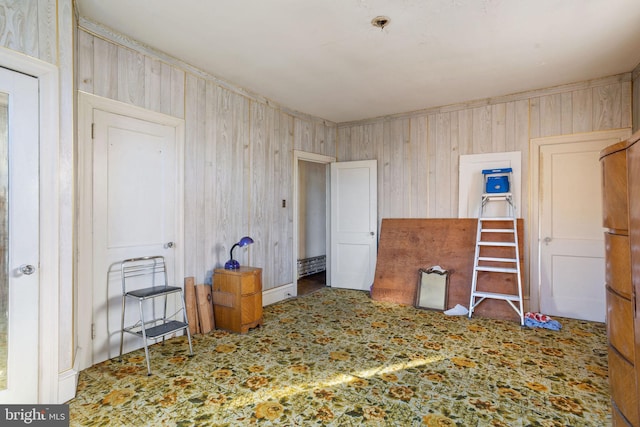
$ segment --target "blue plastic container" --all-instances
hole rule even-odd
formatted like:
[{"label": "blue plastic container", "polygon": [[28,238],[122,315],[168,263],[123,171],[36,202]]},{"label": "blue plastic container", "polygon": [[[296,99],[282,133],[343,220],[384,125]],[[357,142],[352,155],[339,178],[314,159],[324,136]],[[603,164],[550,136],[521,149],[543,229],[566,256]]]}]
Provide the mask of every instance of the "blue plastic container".
[{"label": "blue plastic container", "polygon": [[510,191],[510,186],[509,177],[512,172],[512,168],[502,168],[498,169],[488,169],[482,170],[483,175],[485,178],[485,193],[506,193]]}]

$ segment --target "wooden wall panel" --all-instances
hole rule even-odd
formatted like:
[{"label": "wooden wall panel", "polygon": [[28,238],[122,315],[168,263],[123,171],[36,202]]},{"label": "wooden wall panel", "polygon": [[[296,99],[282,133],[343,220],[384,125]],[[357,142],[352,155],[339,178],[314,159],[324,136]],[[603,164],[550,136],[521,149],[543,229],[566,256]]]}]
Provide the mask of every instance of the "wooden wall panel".
[{"label": "wooden wall panel", "polygon": [[[292,158],[290,154],[293,146],[292,122],[291,117],[263,103],[251,102],[251,155],[250,230],[255,243],[251,247],[251,264],[270,267],[263,269],[263,280],[275,286],[291,283],[293,279],[292,260],[293,223],[292,184],[291,176],[292,168]],[[318,136],[312,144],[319,150],[326,142],[326,129],[316,128],[314,133]],[[285,206],[281,205],[284,199]]]},{"label": "wooden wall panel", "polygon": [[572,92],[572,107],[575,112],[572,116],[572,126],[575,133],[588,132],[593,128],[593,101],[592,90],[588,89],[584,89],[582,90],[577,90]]},{"label": "wooden wall panel", "polygon": [[459,110],[461,111],[452,112],[452,114],[457,114],[458,118],[458,149],[459,155],[474,154],[473,143],[473,112],[471,109]]},{"label": "wooden wall panel", "polygon": [[409,195],[411,187],[409,168],[403,166],[409,164],[410,153],[409,148],[409,119],[400,119],[400,120],[385,122],[383,130],[384,138],[385,143],[382,148],[382,177],[383,187],[378,189],[378,193],[381,194],[384,201],[381,212],[383,217],[396,217],[404,212],[410,212],[410,199]]},{"label": "wooden wall panel", "polygon": [[[217,109],[215,118],[208,118],[207,123],[215,123],[216,128],[215,139],[207,142],[215,145],[215,178],[207,183],[210,190],[205,192],[204,198],[210,197],[210,193],[215,189],[215,196],[214,201],[218,215],[215,220],[216,234],[209,237],[210,241],[206,248],[217,248],[221,246],[223,250],[221,257],[210,259],[208,268],[222,266],[228,258],[228,254],[233,244],[246,235],[251,235],[254,230],[249,229],[250,203],[250,160],[249,125],[249,102],[246,98],[217,86]],[[255,249],[251,247],[246,249],[238,248],[234,254],[234,258],[244,265],[248,264],[257,266],[248,255]]]},{"label": "wooden wall panel", "polygon": [[[142,70],[144,81],[144,96],[143,98],[145,103],[144,107],[151,110],[154,105],[161,105],[160,94],[161,94],[162,66],[162,61],[148,57],[144,57],[144,70]],[[166,108],[164,109],[161,108],[161,112],[167,114]]]},{"label": "wooden wall panel", "polygon": [[65,49],[69,55],[72,50],[72,42],[71,38],[72,27],[62,25],[71,23],[73,19],[73,8],[71,0],[62,0],[58,1],[46,0],[38,0],[38,58],[50,63],[56,63],[60,66],[65,59],[60,57]]},{"label": "wooden wall panel", "polygon": [[[477,101],[408,114],[338,125],[290,112],[232,90],[218,82],[152,56],[97,37],[80,30],[78,37],[78,89],[186,119],[187,133],[185,200],[188,212],[185,227],[187,274],[195,276],[198,282],[208,280],[211,269],[222,265],[228,256],[228,249],[241,235],[255,233],[262,242],[247,250],[247,263],[262,263],[265,290],[291,281],[292,238],[291,183],[293,149],[337,157],[340,161],[378,159],[379,218],[455,217],[457,213],[459,155],[521,150],[524,182],[520,210],[526,221],[528,197],[528,146],[530,138],[623,127],[631,122],[631,99],[637,100],[640,96],[631,90],[631,76],[623,75],[498,99]],[[282,200],[287,200],[287,208],[281,208]]]},{"label": "wooden wall panel", "polygon": [[93,94],[95,94],[94,85],[94,80],[95,76],[94,71],[94,37],[91,35],[83,31],[77,31],[77,55],[80,60],[78,60],[76,75],[76,85],[78,90]]},{"label": "wooden wall panel", "polygon": [[145,107],[145,59],[143,55],[128,49],[118,48],[117,51],[118,58],[117,79],[117,99],[123,102],[141,107]]},{"label": "wooden wall panel", "polygon": [[426,164],[428,167],[428,180],[427,184],[428,192],[428,217],[436,218],[445,216],[449,213],[443,213],[450,200],[450,196],[448,192],[450,185],[450,181],[442,179],[443,176],[451,177],[448,172],[449,164],[449,146],[440,145],[436,142],[443,139],[443,135],[450,135],[450,129],[449,125],[450,113],[431,114],[427,118],[427,155]]},{"label": "wooden wall panel", "polygon": [[[161,93],[169,92],[169,99],[162,97],[160,111],[165,112],[175,117],[184,118],[185,102],[185,78],[186,74],[183,70],[163,64],[163,70],[162,75],[165,76],[170,72],[169,82],[162,80]],[[168,87],[165,85],[167,84],[171,85]],[[168,102],[169,106],[165,107]]]},{"label": "wooden wall panel", "polygon": [[320,120],[314,121],[299,117],[294,117],[294,149],[311,153],[320,154],[330,156],[336,156],[336,126]]},{"label": "wooden wall panel", "polygon": [[472,139],[473,149],[475,153],[488,153],[493,151],[492,130],[492,110],[491,106],[484,106],[482,107],[473,108],[472,113],[473,122],[472,133]]},{"label": "wooden wall panel", "polygon": [[410,153],[411,153],[408,170],[411,177],[410,200],[410,216],[418,218],[426,216],[428,212],[429,200],[428,196],[429,170],[427,162],[429,158],[427,148],[427,119],[423,117],[409,119],[410,133],[409,137]]},{"label": "wooden wall panel", "polygon": [[[252,265],[262,266],[271,264],[273,260],[273,252],[272,243],[277,243],[277,238],[274,242],[271,235],[272,225],[276,212],[276,201],[270,196],[270,190],[274,185],[274,178],[273,169],[274,163],[273,152],[270,146],[271,141],[270,134],[273,124],[273,111],[262,103],[251,102],[251,131],[250,139],[252,143],[251,160],[251,171],[250,188],[251,196],[250,213],[251,233],[254,243],[251,247],[252,257]],[[270,269],[263,272],[263,280],[269,283],[274,283],[275,277],[274,270]]]},{"label": "wooden wall panel", "polygon": [[[377,121],[372,123],[366,123],[349,127],[342,127],[337,130],[336,155],[338,161],[373,160],[378,160],[378,178],[379,188],[382,188],[382,182],[383,176],[381,172],[383,168],[383,132],[384,130],[383,121]],[[345,142],[340,145],[340,141]]]},{"label": "wooden wall panel", "polygon": [[[51,64],[58,64],[58,22],[59,14],[61,20],[71,21],[71,8],[68,0],[58,2],[54,0],[7,0],[0,3],[0,18],[3,24],[0,29],[0,46],[37,58]],[[61,34],[60,39],[64,42],[69,42],[68,38],[70,34]],[[70,50],[71,46],[61,44],[60,49]],[[65,27],[64,31],[68,33],[72,29]],[[61,13],[57,14],[59,6]]]},{"label": "wooden wall panel", "polygon": [[[217,146],[214,142],[218,137],[221,125],[220,119],[222,115],[219,97],[218,88],[205,79],[198,79],[198,86],[196,94],[196,104],[198,108],[196,122],[191,124],[196,135],[196,153],[197,157],[195,169],[190,172],[195,174],[196,210],[196,233],[195,247],[196,269],[194,273],[197,278],[197,284],[210,282],[214,267],[212,260],[219,259],[223,264],[227,258],[230,244],[213,246],[211,241],[213,236],[218,236],[217,230],[231,225],[223,219],[223,206],[229,206],[228,200],[218,201],[219,194],[218,190],[222,188],[231,188],[229,180],[223,180],[218,177],[219,160]],[[226,155],[224,161],[232,162]]]},{"label": "wooden wall panel", "polygon": [[507,107],[507,103],[502,103],[498,104],[491,105],[491,121],[492,129],[491,133],[492,145],[492,151],[498,152],[502,152],[506,151],[506,138],[507,128],[506,123]]},{"label": "wooden wall panel", "polygon": [[560,93],[554,93],[537,97],[531,99],[531,138],[543,137],[629,127],[631,118],[631,83],[627,78],[610,78],[601,83],[585,84],[585,88],[575,89]]},{"label": "wooden wall panel", "polygon": [[294,144],[294,149],[307,152],[314,152],[313,148],[314,140],[314,128],[312,124],[306,121],[295,118],[294,121],[294,133],[295,137]]},{"label": "wooden wall panel", "polygon": [[114,44],[98,38],[94,38],[93,45],[93,86],[94,94],[103,97],[111,99],[118,100],[118,46]]},{"label": "wooden wall panel", "polygon": [[554,94],[545,96],[539,98],[540,118],[540,132],[542,137],[562,134],[562,98],[561,94]]},{"label": "wooden wall panel", "polygon": [[[293,243],[293,160],[292,156],[294,143],[294,121],[292,116],[281,111],[272,109],[272,113],[274,117],[273,126],[270,130],[270,149],[273,153],[273,187],[269,189],[271,193],[269,199],[274,200],[273,207],[275,211],[273,220],[271,224],[272,230],[272,239],[271,244],[273,248],[271,264],[263,266],[263,274],[266,269],[273,269],[274,279],[270,284],[271,288],[293,282],[293,256],[294,252]],[[335,144],[335,128],[332,128],[332,135],[330,144]],[[286,200],[286,207],[282,208],[281,201]]]},{"label": "wooden wall panel", "polygon": [[[629,126],[631,121],[631,81],[629,73],[603,79],[536,91],[500,100],[487,100],[433,109],[422,112],[338,125],[339,160],[365,159],[371,153],[377,153],[382,171],[379,183],[379,222],[384,218],[453,218],[457,217],[459,156],[465,154],[518,151],[522,152],[522,200],[518,201],[518,215],[524,218],[525,227],[529,226],[529,142],[531,138],[603,130]],[[410,158],[405,161],[403,146],[409,147]],[[634,101],[640,103],[640,90],[633,92]],[[525,240],[524,253],[527,260],[528,244]],[[410,203],[404,202],[408,190]],[[406,127],[407,119],[410,123],[408,134]],[[419,203],[426,200],[426,207]],[[366,155],[362,147],[367,147]]]},{"label": "wooden wall panel", "polygon": [[5,47],[35,57],[39,57],[38,52],[39,43],[38,18],[38,4],[37,0],[16,0],[5,2],[0,6],[0,14],[3,24],[2,31],[0,35],[0,44]]},{"label": "wooden wall panel", "polygon": [[[191,168],[185,171],[185,182],[190,181],[193,186],[185,188],[185,193],[194,192],[193,204],[194,212],[189,212],[190,217],[185,219],[185,227],[191,225],[194,229],[193,242],[185,242],[185,260],[193,256],[194,270],[185,270],[185,277],[194,276],[197,284],[205,283],[205,274],[208,269],[205,260],[205,242],[207,238],[205,224],[216,216],[217,211],[205,212],[205,184],[206,180],[205,173],[205,152],[208,147],[205,143],[207,131],[207,105],[211,106],[214,100],[207,101],[206,80],[198,78],[193,83],[195,87],[189,89],[193,90],[193,97],[189,100],[194,109],[192,120],[186,127],[186,135],[192,145],[189,151],[195,157],[186,164],[191,163]],[[187,224],[192,220],[195,224]]]},{"label": "wooden wall panel", "polygon": [[198,156],[198,136],[195,130],[198,119],[198,112],[204,109],[204,103],[198,104],[199,83],[200,79],[192,75],[186,75],[186,87],[185,122],[191,124],[186,128],[185,137],[185,172],[184,183],[185,187],[184,196],[184,227],[185,277],[195,277],[196,283],[203,283],[204,272],[202,271],[200,276],[196,278],[198,259],[196,255],[198,234],[198,219],[202,212],[202,208],[198,210],[198,204],[202,196],[198,191],[197,169],[202,158]]},{"label": "wooden wall panel", "polygon": [[[185,119],[186,128],[185,149],[185,275],[194,277],[197,283],[210,283],[213,269],[221,267],[228,260],[230,247],[244,235],[251,235],[256,242],[247,248],[235,248],[234,257],[242,263],[263,267],[263,289],[267,290],[280,285],[291,283],[293,279],[293,244],[292,191],[293,149],[332,156],[336,155],[336,124],[300,115],[295,116],[259,100],[255,100],[222,86],[215,80],[200,76],[155,57],[98,37],[80,29],[78,33],[78,66],[77,85],[80,90]],[[286,207],[282,209],[282,200],[286,200]]]},{"label": "wooden wall panel", "polygon": [[185,118],[185,71],[161,61],[115,44],[80,30],[78,34],[78,57],[77,86],[79,90],[107,98],[116,100],[180,118]]},{"label": "wooden wall panel", "polygon": [[[523,194],[519,209],[525,218],[528,211],[528,169],[529,139],[538,137],[595,131],[628,126],[631,119],[631,85],[629,74],[609,78],[561,87],[538,91],[502,102],[488,100],[466,105],[452,106],[412,115],[407,144],[412,154],[426,151],[426,159],[414,156],[406,163],[401,162],[402,155],[398,151],[407,135],[405,127],[407,116],[390,117],[367,121],[338,125],[339,160],[354,160],[368,158],[360,147],[367,147],[368,153],[379,152],[383,178],[380,182],[379,199],[381,217],[406,218],[419,217],[457,217],[458,155],[510,151],[522,152]],[[411,196],[411,204],[403,203],[408,181],[403,178],[407,172],[414,192]],[[416,201],[426,193],[428,207],[426,212],[414,209]],[[413,130],[413,123],[428,122],[424,135]],[[426,165],[426,182],[415,182]]]}]

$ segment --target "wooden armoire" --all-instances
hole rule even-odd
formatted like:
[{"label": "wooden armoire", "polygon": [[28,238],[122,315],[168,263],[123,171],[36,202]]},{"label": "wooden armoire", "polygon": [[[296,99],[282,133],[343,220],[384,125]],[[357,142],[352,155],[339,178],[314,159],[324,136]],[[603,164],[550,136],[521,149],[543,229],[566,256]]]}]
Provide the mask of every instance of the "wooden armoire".
[{"label": "wooden armoire", "polygon": [[640,170],[640,132],[636,132],[627,140],[608,147],[601,152],[603,208],[603,224],[605,228],[606,266],[607,325],[609,376],[612,404],[612,418],[614,426],[629,426],[640,427]]}]

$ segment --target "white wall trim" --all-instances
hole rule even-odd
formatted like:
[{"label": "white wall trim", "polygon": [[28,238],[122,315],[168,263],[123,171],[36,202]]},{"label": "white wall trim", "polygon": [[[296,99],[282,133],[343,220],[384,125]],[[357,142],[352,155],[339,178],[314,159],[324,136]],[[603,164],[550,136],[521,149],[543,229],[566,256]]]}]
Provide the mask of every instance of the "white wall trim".
[{"label": "white wall trim", "polygon": [[75,369],[70,369],[60,373],[59,376],[58,401],[59,403],[63,403],[68,401],[75,397],[76,393],[78,379],[78,375],[79,371]]},{"label": "white wall trim", "polygon": [[296,285],[293,283],[289,283],[281,286],[263,291],[262,301],[264,306],[270,305],[296,296]]},{"label": "white wall trim", "polygon": [[39,87],[39,105],[40,205],[40,273],[39,296],[39,370],[38,399],[40,403],[58,402],[59,325],[60,295],[59,264],[59,220],[60,216],[59,195],[59,104],[58,69],[53,65],[6,48],[0,48],[0,62],[3,67],[37,77]]},{"label": "white wall trim", "polygon": [[[105,111],[176,128],[176,159],[178,167],[178,178],[176,199],[179,205],[176,214],[176,236],[184,236],[184,167],[185,123],[183,119],[156,112],[121,102],[78,91],[78,169],[76,201],[78,209],[76,265],[77,285],[76,313],[77,353],[79,369],[84,369],[92,365],[93,354],[91,338],[93,278],[93,249],[92,226],[93,219],[92,206],[93,195],[92,190],[92,144],[91,127],[94,109]],[[179,241],[175,248],[175,278],[184,278],[184,243]],[[183,282],[179,279],[178,284]]]},{"label": "white wall trim", "polygon": [[530,184],[529,198],[530,196],[529,213],[530,225],[528,228],[528,235],[530,259],[529,279],[530,295],[530,302],[529,311],[540,311],[540,288],[541,284],[540,271],[540,210],[541,208],[539,199],[540,185],[540,163],[539,159],[542,146],[553,144],[571,143],[578,141],[586,141],[610,138],[617,138],[621,141],[627,139],[631,134],[631,128],[629,128],[571,134],[558,136],[535,138],[530,140],[530,151],[529,155],[530,171]]},{"label": "white wall trim", "polygon": [[[300,160],[324,164],[328,164],[337,161],[334,157],[297,150],[293,150],[293,240],[292,263],[293,290],[291,296],[297,296],[297,265],[299,238],[299,199],[298,195],[299,187],[299,169],[298,164]],[[327,184],[327,223],[327,230],[330,230],[330,217],[329,213],[330,205],[330,188]],[[331,258],[330,249],[330,232],[326,232],[327,240],[326,244],[327,252],[327,257],[326,262],[329,267]],[[327,270],[327,284],[330,285],[330,270]]]}]

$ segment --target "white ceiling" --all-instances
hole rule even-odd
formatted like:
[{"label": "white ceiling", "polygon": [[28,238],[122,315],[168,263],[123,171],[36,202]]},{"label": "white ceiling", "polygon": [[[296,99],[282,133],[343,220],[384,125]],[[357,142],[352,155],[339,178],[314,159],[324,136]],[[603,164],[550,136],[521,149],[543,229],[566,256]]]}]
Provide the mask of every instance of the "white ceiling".
[{"label": "white ceiling", "polygon": [[[411,111],[489,97],[498,96],[628,72],[640,63],[640,0],[179,0],[76,0],[80,16],[103,25],[203,70],[223,80],[295,110],[339,123]],[[371,20],[379,15],[387,15],[391,22],[383,29],[372,27]]]}]

